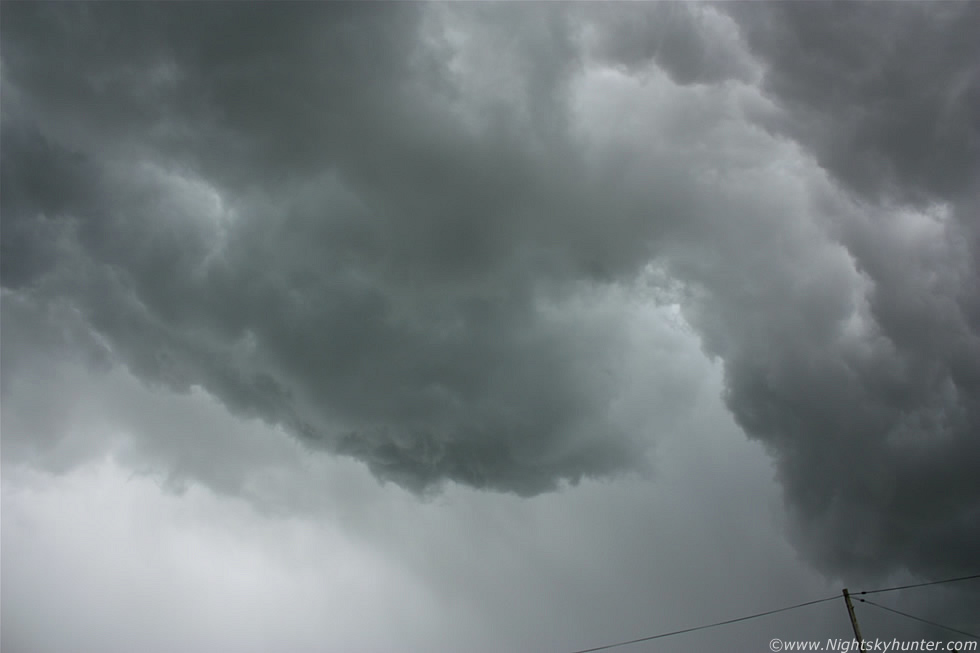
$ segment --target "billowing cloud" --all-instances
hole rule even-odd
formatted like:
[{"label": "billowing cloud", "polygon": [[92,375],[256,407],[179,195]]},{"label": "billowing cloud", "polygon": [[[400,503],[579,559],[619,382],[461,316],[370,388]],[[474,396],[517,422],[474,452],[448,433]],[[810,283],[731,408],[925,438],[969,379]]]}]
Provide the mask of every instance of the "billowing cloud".
[{"label": "billowing cloud", "polygon": [[[975,472],[980,461],[980,278],[979,212],[980,126],[975,108],[980,98],[980,47],[973,35],[980,24],[980,12],[970,3],[886,5],[882,4],[731,6],[753,52],[766,65],[762,89],[780,109],[765,125],[796,140],[848,195],[833,200],[824,192],[815,198],[828,233],[851,261],[849,279],[830,287],[811,269],[784,297],[769,297],[756,306],[766,326],[732,345],[719,347],[729,377],[729,405],[747,431],[770,444],[779,462],[787,494],[801,516],[800,543],[830,568],[851,571],[903,567],[929,576],[976,568],[976,544],[980,539],[980,483]],[[712,329],[727,333],[737,312],[714,310]],[[816,316],[802,307],[820,301],[826,308]]]},{"label": "billowing cloud", "polygon": [[[766,444],[778,466],[800,545],[824,570],[857,575],[907,570],[930,576],[976,568],[980,459],[980,305],[977,227],[977,52],[968,27],[978,21],[975,5],[620,6],[443,6],[410,4],[158,5],[12,5],[4,10],[2,179],[5,393],[52,337],[171,391],[200,388],[236,414],[280,426],[308,444],[364,461],[377,476],[419,491],[447,481],[530,496],[584,478],[646,468],[643,452],[693,406],[701,371],[676,352],[679,334],[693,327],[707,353],[723,362],[727,405],[746,433]],[[52,328],[66,315],[73,329]]]},{"label": "billowing cloud", "polygon": [[980,47],[974,37],[980,22],[980,15],[972,2],[954,2],[938,4],[912,3],[900,8],[868,2],[760,7],[734,4],[725,8],[735,17],[749,46],[766,68],[764,87],[787,111],[770,126],[800,141],[845,186],[871,198],[926,203],[956,199],[969,192],[977,193],[976,167],[980,152],[980,121],[973,109],[980,100]]},{"label": "billowing cloud", "polygon": [[[41,301],[57,297],[74,305],[119,358],[141,377],[181,390],[200,384],[237,412],[280,424],[307,440],[366,461],[379,475],[418,489],[444,479],[532,494],[560,481],[635,467],[643,442],[613,418],[631,335],[609,297],[623,270],[636,270],[646,248],[611,215],[608,229],[594,219],[603,205],[589,186],[595,183],[561,129],[563,50],[570,30],[552,14],[528,8],[528,44],[548,38],[540,70],[525,71],[526,52],[494,70],[487,59],[511,26],[492,14],[476,25],[460,20],[473,42],[462,55],[435,60],[421,45],[437,25],[421,23],[413,10],[332,8],[177,10],[85,6],[73,18],[51,8],[14,10],[5,22],[6,129],[4,214],[15,215],[4,275],[12,289]],[[664,377],[661,402],[670,405],[688,380]],[[261,24],[266,41],[235,44],[250,20]],[[40,33],[59,40],[65,51],[37,52],[31,47]],[[66,56],[79,66],[69,74],[58,70]],[[495,97],[499,85],[511,82],[513,96]],[[465,83],[476,87],[454,101]]]}]

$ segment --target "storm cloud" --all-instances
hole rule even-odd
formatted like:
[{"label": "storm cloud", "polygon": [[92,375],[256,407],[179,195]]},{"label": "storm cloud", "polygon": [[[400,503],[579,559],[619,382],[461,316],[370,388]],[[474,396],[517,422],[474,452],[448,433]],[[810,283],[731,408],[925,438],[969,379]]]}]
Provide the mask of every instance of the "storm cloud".
[{"label": "storm cloud", "polygon": [[[747,435],[762,442],[775,462],[793,520],[793,541],[825,572],[871,578],[902,570],[929,577],[976,570],[980,538],[980,200],[980,95],[979,6],[972,4],[559,5],[27,3],[4,6],[2,29],[2,241],[4,402],[28,392],[21,382],[52,348],[64,347],[100,370],[121,366],[153,388],[212,395],[233,414],[283,428],[312,449],[354,457],[381,479],[424,493],[450,483],[531,496],[588,478],[649,471],[646,453],[695,407],[701,373],[676,352],[680,333],[695,333],[705,353],[722,364],[726,405]],[[652,315],[674,317],[675,332]]]}]

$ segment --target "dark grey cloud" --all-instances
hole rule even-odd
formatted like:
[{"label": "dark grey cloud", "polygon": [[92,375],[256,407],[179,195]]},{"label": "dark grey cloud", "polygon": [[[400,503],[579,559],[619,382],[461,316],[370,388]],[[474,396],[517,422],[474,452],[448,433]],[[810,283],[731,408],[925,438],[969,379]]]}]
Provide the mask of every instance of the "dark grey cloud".
[{"label": "dark grey cloud", "polygon": [[[980,462],[980,314],[978,224],[980,49],[974,36],[980,23],[980,12],[974,3],[730,5],[750,47],[765,67],[763,89],[780,109],[766,125],[798,141],[841,186],[856,194],[853,203],[818,199],[831,235],[847,252],[864,288],[856,304],[846,308],[848,285],[833,289],[800,284],[783,298],[791,313],[771,308],[772,296],[762,314],[765,325],[755,336],[721,347],[729,375],[729,404],[747,432],[769,443],[778,459],[789,498],[801,515],[799,542],[829,568],[851,571],[905,567],[929,576],[975,568],[980,508],[980,482],[974,472]],[[742,311],[717,311],[713,330],[726,333]],[[817,300],[825,303],[817,315],[800,309]]]},{"label": "dark grey cloud", "polygon": [[305,442],[361,460],[377,475],[418,491],[448,480],[530,496],[585,477],[645,468],[644,450],[690,407],[697,381],[654,351],[673,342],[653,328],[643,343],[640,305],[678,305],[710,355],[723,362],[728,407],[747,434],[765,443],[777,464],[801,549],[826,572],[859,576],[907,570],[926,577],[973,570],[978,565],[980,324],[977,222],[977,47],[967,38],[978,14],[973,5],[883,5],[589,6],[106,4],[7,6],[3,22],[2,257],[5,387],[59,331],[29,328],[36,315],[71,314],[78,328],[70,340],[96,360],[120,363],[145,382],[181,392],[201,387],[235,414],[283,427]]},{"label": "dark grey cloud", "polygon": [[834,2],[761,5],[734,3],[724,6],[738,22],[746,42],[765,67],[764,89],[787,111],[770,126],[802,142],[822,164],[848,187],[873,197],[896,197],[901,201],[926,203],[976,191],[977,163],[980,158],[980,119],[974,109],[980,101],[980,48],[974,35],[980,27],[980,11],[973,2],[887,4]]},{"label": "dark grey cloud", "polygon": [[[634,467],[643,444],[607,417],[624,336],[614,317],[567,312],[566,302],[591,285],[591,272],[606,278],[639,261],[645,244],[598,225],[581,164],[554,135],[565,67],[533,53],[538,38],[561,55],[567,40],[560,17],[528,7],[529,52],[514,52],[513,69],[489,66],[490,45],[506,38],[498,10],[469,30],[476,68],[515,82],[516,101],[487,98],[485,117],[452,100],[462,82],[412,40],[426,38],[415,9],[317,6],[188,8],[47,5],[12,9],[4,23],[4,76],[10,108],[4,143],[5,214],[17,214],[5,261],[5,285],[35,297],[70,297],[121,360],[141,377],[182,390],[199,383],[237,412],[284,425],[308,440],[364,460],[381,476],[418,488],[445,478],[526,493],[552,488],[557,481]],[[60,47],[38,51],[41,40],[57,41]]]}]

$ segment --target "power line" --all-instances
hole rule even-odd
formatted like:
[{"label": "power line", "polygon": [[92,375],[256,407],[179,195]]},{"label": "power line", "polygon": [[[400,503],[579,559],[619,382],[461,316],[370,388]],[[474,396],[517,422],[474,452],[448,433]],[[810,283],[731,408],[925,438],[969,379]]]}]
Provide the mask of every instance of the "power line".
[{"label": "power line", "polygon": [[980,573],[971,575],[934,581],[893,587],[853,593],[851,594],[864,595],[873,594],[928,586],[962,581],[976,579],[980,578]]},{"label": "power line", "polygon": [[716,627],[740,622],[816,604],[839,599],[838,594],[830,597],[814,600],[785,607],[727,620],[674,631],[667,632],[631,640],[574,651],[573,653],[589,653],[662,638]]},{"label": "power line", "polygon": [[858,598],[859,601],[866,603],[887,611],[936,627],[958,634],[967,636],[980,641],[980,636],[940,624],[929,620],[905,613],[896,609],[878,604],[866,599]]},{"label": "power line", "polygon": [[[824,598],[732,619],[658,634],[590,648],[577,650],[571,653],[592,653],[637,643],[645,642],[736,623],[800,608],[837,599],[840,597],[836,595]],[[966,576],[933,581],[864,591],[852,593],[852,596],[873,594],[976,579],[980,578],[980,573]],[[859,601],[941,628],[976,639],[980,639],[976,635],[951,628],[883,606],[859,597]]]}]

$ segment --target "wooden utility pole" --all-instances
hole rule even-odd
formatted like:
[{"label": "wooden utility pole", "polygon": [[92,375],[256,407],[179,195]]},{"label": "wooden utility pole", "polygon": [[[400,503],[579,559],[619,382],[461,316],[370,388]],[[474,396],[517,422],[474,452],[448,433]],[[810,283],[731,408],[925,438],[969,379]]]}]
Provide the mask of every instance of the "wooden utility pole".
[{"label": "wooden utility pole", "polygon": [[863,640],[858,623],[850,595],[847,588],[843,588],[842,592],[846,605],[853,630],[856,639],[859,645],[859,650],[863,650]]}]

